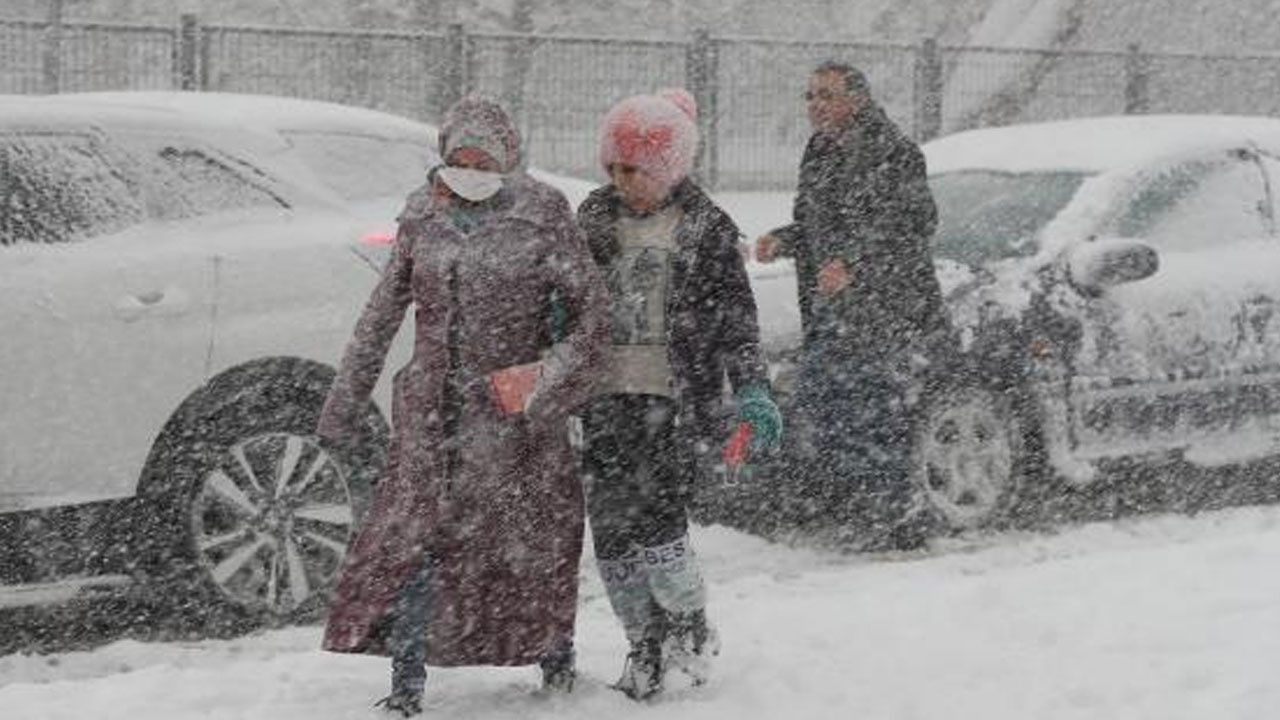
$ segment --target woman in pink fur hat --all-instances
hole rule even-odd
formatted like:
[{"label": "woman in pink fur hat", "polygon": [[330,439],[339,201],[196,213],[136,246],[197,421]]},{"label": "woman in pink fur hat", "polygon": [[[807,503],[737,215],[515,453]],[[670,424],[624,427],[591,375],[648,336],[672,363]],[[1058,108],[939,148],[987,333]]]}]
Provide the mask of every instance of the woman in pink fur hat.
[{"label": "woman in pink fur hat", "polygon": [[695,101],[687,91],[675,89],[623,99],[606,114],[600,132],[600,160],[611,181],[591,194],[578,209],[578,221],[610,289],[613,335],[606,372],[594,398],[582,410],[588,511],[599,568],[613,608],[631,643],[623,673],[615,688],[638,700],[660,692],[668,667],[679,667],[700,684],[719,643],[706,617],[706,589],[687,534],[687,506],[695,486],[719,460],[730,430],[721,411],[726,374],[736,395],[739,421],[750,427],[755,451],[778,445],[782,419],[770,395],[765,363],[760,349],[756,308],[738,246],[739,231],[731,219],[689,178],[698,146]]}]

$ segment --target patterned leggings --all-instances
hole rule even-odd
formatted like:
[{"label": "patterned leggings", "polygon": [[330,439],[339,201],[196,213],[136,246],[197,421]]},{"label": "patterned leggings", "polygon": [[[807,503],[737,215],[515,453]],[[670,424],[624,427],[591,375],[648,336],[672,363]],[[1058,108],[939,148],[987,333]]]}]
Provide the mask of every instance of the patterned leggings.
[{"label": "patterned leggings", "polygon": [[630,640],[634,642],[644,637],[661,611],[683,613],[703,609],[707,596],[700,569],[687,537],[687,508],[693,475],[676,442],[674,403],[664,397],[617,395],[596,400],[583,415],[583,425],[588,514],[599,568],[615,614],[619,617]]}]

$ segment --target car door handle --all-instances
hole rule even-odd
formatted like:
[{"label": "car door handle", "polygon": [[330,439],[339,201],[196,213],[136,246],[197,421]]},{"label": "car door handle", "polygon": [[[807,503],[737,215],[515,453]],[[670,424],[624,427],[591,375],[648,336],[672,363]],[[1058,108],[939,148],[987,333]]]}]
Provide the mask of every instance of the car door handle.
[{"label": "car door handle", "polygon": [[118,298],[114,305],[117,317],[125,322],[133,322],[147,315],[179,315],[185,312],[188,306],[187,295],[179,289],[170,287],[160,290],[154,290],[137,293],[128,293]]},{"label": "car door handle", "polygon": [[143,293],[133,296],[139,303],[145,306],[154,306],[163,302],[165,298],[165,292],[161,290]]}]

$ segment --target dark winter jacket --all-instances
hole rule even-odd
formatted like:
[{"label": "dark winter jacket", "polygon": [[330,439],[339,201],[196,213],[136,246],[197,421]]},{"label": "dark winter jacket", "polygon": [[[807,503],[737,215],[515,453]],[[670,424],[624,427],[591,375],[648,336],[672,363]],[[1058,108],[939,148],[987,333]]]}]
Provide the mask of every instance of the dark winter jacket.
[{"label": "dark winter jacket", "polygon": [[[387,617],[401,588],[420,566],[424,551],[434,559],[426,650],[430,665],[529,664],[573,634],[583,525],[583,495],[574,471],[567,429],[568,413],[588,398],[608,342],[607,292],[562,194],[525,176],[513,176],[469,235],[461,234],[446,208],[427,191],[414,196],[403,214],[392,256],[357,325],[318,425],[320,436],[341,442],[363,413],[406,309],[413,304],[414,350],[410,363],[395,374],[392,407],[393,433],[388,474],[375,488],[372,504],[345,559],[328,618],[323,647],[331,651],[385,653]],[[544,372],[526,413],[502,416],[491,399],[486,378],[496,370],[541,359]],[[569,315],[565,336],[552,346],[547,328],[548,307],[553,293]]]},{"label": "dark winter jacket", "polygon": [[[722,407],[726,374],[734,391],[753,384],[768,385],[767,368],[760,348],[756,306],[738,246],[740,234],[735,224],[697,185],[686,179],[674,188],[669,202],[679,205],[683,215],[675,231],[676,252],[673,257],[671,287],[667,308],[668,352],[682,432],[704,451],[718,450],[726,438]],[[620,249],[616,229],[623,206],[615,189],[610,185],[595,190],[578,208],[578,220],[597,265],[608,268]]]},{"label": "dark winter jacket", "polygon": [[[945,331],[946,318],[928,244],[936,225],[936,209],[927,183],[925,162],[921,151],[874,104],[857,116],[854,127],[838,135],[816,133],[809,141],[802,160],[792,224],[772,231],[781,241],[778,254],[795,257],[803,327],[807,343],[815,332],[840,334],[854,355],[891,358],[930,341]],[[833,298],[822,298],[817,291],[817,273],[829,260],[841,258],[851,272],[852,284]]]}]

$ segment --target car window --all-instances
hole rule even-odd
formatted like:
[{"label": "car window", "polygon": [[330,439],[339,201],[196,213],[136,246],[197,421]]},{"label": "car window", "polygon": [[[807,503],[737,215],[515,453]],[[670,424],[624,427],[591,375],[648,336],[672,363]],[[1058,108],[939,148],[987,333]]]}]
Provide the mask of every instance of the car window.
[{"label": "car window", "polygon": [[28,133],[24,134],[0,134],[0,244],[67,242],[124,229],[145,219],[144,209],[138,200],[139,188],[137,176],[104,149],[99,141],[87,134]]},{"label": "car window", "polygon": [[21,133],[0,136],[0,244],[68,242],[118,232],[151,219],[172,220],[253,207],[288,207],[288,203],[272,189],[270,179],[247,163],[188,139],[114,134],[107,138],[81,133]]},{"label": "car window", "polygon": [[251,166],[219,152],[199,146],[175,142],[163,144],[153,151],[167,171],[164,184],[160,189],[161,200],[155,204],[154,213],[159,218],[170,219],[203,215],[222,211],[263,207],[288,207],[288,203],[267,187],[267,178]]},{"label": "car window", "polygon": [[1015,173],[991,171],[956,171],[929,176],[929,183],[938,207],[939,225],[932,242],[937,257],[977,266],[993,260],[1030,255],[1036,251],[1036,241],[1041,230],[1065,207],[1087,176],[1083,173],[1066,171]]},{"label": "car window", "polygon": [[1103,230],[1107,234],[1142,239],[1163,250],[1184,251],[1213,247],[1233,240],[1262,238],[1270,235],[1265,187],[1260,166],[1253,159],[1224,156],[1179,163],[1144,177],[1114,220]]},{"label": "car window", "polygon": [[320,131],[299,131],[288,130],[281,132],[290,143],[295,155],[327,187],[346,200],[355,202],[390,197],[401,199],[425,181],[427,171],[439,162],[438,154],[426,143],[367,134]]}]

